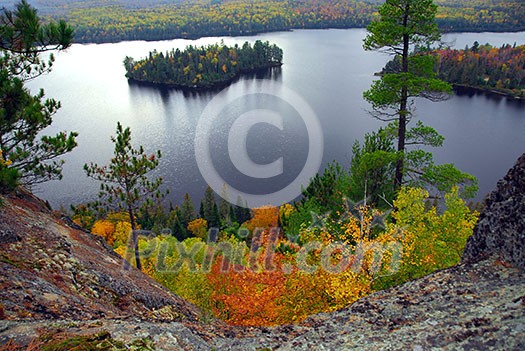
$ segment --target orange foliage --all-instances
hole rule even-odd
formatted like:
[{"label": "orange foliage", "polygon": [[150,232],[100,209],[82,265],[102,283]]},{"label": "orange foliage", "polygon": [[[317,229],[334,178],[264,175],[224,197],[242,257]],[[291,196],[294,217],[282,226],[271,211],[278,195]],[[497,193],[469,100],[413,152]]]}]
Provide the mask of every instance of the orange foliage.
[{"label": "orange foliage", "polygon": [[[320,266],[319,250],[312,250],[313,259],[309,263],[312,267],[317,266],[315,270],[309,273],[294,265],[297,252],[301,248],[282,239],[276,240],[275,236],[266,231],[254,239],[254,245],[260,249],[256,251],[252,250],[244,259],[245,265],[232,264],[220,257],[214,263],[211,271],[206,277],[212,289],[211,298],[212,312],[218,317],[233,325],[256,326],[267,326],[298,322],[315,313],[330,311],[346,306],[370,292],[371,279],[360,271],[352,271],[350,265],[340,272],[331,273]],[[285,254],[274,251],[274,247],[287,246],[293,253]],[[337,251],[333,251],[334,261],[338,260]]]},{"label": "orange foliage", "polygon": [[[212,289],[212,298],[213,302],[212,309],[215,315],[233,325],[257,326],[266,325],[276,325],[282,323],[282,308],[277,302],[285,293],[285,284],[286,278],[282,270],[256,272],[242,267],[229,266],[227,272],[221,272],[222,260],[220,259],[213,264],[211,273],[207,277]],[[235,271],[243,269],[240,273]]]},{"label": "orange foliage", "polygon": [[110,221],[106,220],[97,220],[94,224],[90,233],[100,236],[104,238],[109,245],[113,245],[113,244],[115,240],[114,234],[115,232],[115,228],[114,224]]},{"label": "orange foliage", "polygon": [[261,228],[265,229],[279,226],[278,225],[279,215],[279,208],[272,206],[265,206],[253,209],[253,216],[250,220],[245,223],[245,225],[249,231],[253,233],[254,229]]}]

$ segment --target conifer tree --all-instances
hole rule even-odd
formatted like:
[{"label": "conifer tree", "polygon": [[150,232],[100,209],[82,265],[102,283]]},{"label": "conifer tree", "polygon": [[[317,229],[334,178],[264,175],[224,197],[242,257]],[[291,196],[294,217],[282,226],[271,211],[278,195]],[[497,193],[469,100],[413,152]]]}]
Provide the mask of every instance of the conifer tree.
[{"label": "conifer tree", "polygon": [[148,174],[158,166],[161,155],[160,151],[148,156],[141,145],[137,150],[131,144],[131,132],[129,127],[124,129],[118,121],[116,132],[116,136],[110,139],[115,145],[114,156],[108,165],[101,166],[95,163],[83,165],[88,176],[101,182],[101,189],[99,195],[99,200],[90,205],[104,212],[111,211],[124,211],[128,214],[131,225],[136,265],[141,270],[140,255],[138,245],[137,225],[136,218],[138,211],[145,210],[164,197],[166,192],[161,191],[162,177],[150,181]]},{"label": "conifer tree", "polygon": [[[432,159],[432,154],[419,149],[407,153],[407,146],[421,145],[435,147],[442,146],[444,138],[433,129],[420,122],[412,129],[406,129],[413,115],[413,106],[415,97],[423,97],[435,102],[446,99],[451,92],[451,86],[438,78],[434,69],[436,62],[436,56],[426,54],[425,50],[441,38],[435,21],[437,7],[432,0],[387,0],[379,9],[379,19],[373,22],[367,27],[368,33],[364,41],[364,49],[369,50],[379,50],[387,53],[401,61],[398,70],[382,74],[381,78],[373,83],[370,89],[364,93],[364,97],[372,106],[374,116],[380,120],[391,122],[386,129],[394,129],[397,142],[397,154],[393,189],[395,193],[404,183],[409,174],[414,175],[417,182],[428,184],[441,190],[450,190],[451,186],[459,184],[465,185],[465,196],[472,197],[477,190],[477,181],[473,176],[459,171],[452,165],[435,165]],[[415,51],[411,52],[412,47]]]},{"label": "conifer tree", "polygon": [[28,4],[26,0],[22,0],[13,11],[4,9],[0,15],[0,149],[4,163],[0,164],[0,188],[12,189],[19,182],[27,186],[61,178],[63,161],[58,159],[62,155],[72,150],[77,145],[75,139],[77,133],[60,132],[54,136],[40,135],[42,130],[51,125],[53,116],[60,107],[60,103],[52,99],[46,99],[42,89],[35,96],[24,86],[25,82],[51,70],[54,59],[53,53],[46,59],[41,58],[43,54],[52,50],[63,50],[71,45],[74,30],[63,21],[42,24],[36,10]]}]

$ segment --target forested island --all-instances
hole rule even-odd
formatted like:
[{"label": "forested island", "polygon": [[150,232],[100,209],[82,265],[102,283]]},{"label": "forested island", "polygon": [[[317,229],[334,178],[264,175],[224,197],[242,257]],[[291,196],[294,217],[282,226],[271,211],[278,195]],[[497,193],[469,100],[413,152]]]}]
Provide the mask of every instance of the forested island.
[{"label": "forested island", "polygon": [[523,99],[525,98],[525,45],[518,46],[507,44],[499,48],[486,44],[481,46],[477,41],[470,47],[467,46],[464,50],[454,50],[450,49],[442,50],[438,50],[439,58],[439,63],[438,74],[440,78],[452,84],[460,86],[464,86]]},{"label": "forested island", "polygon": [[[364,28],[377,14],[378,6],[385,1],[375,0],[269,0],[262,1],[246,0],[214,0],[210,1],[194,0],[190,1],[180,0],[176,1],[158,0],[145,1],[131,0],[102,0],[89,2],[89,7],[84,2],[68,0],[33,0],[40,12],[50,18],[65,18],[75,29],[75,42],[115,42],[125,40],[158,40],[178,38],[195,38],[206,36],[250,35],[263,32],[297,29],[342,28]],[[438,9],[436,21],[442,31],[449,32],[470,31],[474,32],[493,31],[516,31],[525,30],[525,3],[521,0],[468,0],[464,1],[450,0],[437,0]]]},{"label": "forested island", "polygon": [[258,40],[252,45],[247,41],[241,46],[236,44],[230,48],[223,43],[197,47],[190,45],[183,50],[175,49],[165,53],[154,51],[150,52],[147,58],[136,61],[129,56],[124,59],[124,63],[126,70],[126,77],[131,81],[178,88],[205,89],[221,86],[229,83],[243,73],[253,72],[282,65],[283,50],[274,44]]}]

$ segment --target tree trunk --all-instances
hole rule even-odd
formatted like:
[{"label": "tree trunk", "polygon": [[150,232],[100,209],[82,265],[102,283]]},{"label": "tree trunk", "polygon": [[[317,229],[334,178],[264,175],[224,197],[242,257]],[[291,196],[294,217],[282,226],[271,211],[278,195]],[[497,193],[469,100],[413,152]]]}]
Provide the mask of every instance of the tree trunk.
[{"label": "tree trunk", "polygon": [[142,266],[141,265],[139,249],[138,244],[138,237],[136,229],[136,224],[133,210],[130,206],[128,208],[128,212],[130,219],[132,230],[132,234],[133,246],[137,269],[142,270]]},{"label": "tree trunk", "polygon": [[[397,192],[403,183],[404,163],[404,158],[406,135],[406,128],[408,112],[408,88],[406,84],[403,84],[401,92],[401,97],[399,113],[398,140],[398,150],[399,159],[397,160],[396,167],[394,185],[394,192]],[[409,69],[408,61],[409,53],[409,35],[404,33],[403,38],[402,69],[402,73],[408,73]],[[407,28],[408,22],[409,9],[408,5],[405,9],[405,14],[403,20],[403,26]]]}]

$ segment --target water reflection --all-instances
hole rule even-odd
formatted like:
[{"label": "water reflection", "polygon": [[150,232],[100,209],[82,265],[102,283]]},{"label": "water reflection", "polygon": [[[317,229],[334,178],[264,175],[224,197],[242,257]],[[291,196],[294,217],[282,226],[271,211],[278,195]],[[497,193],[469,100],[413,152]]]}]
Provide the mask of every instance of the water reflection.
[{"label": "water reflection", "polygon": [[133,81],[128,81],[129,91],[132,98],[136,97],[141,98],[146,95],[158,94],[161,98],[163,103],[165,104],[169,103],[170,96],[175,93],[177,94],[182,93],[184,98],[201,98],[203,97],[208,100],[225,88],[240,81],[246,81],[248,82],[256,80],[268,79],[276,81],[282,81],[282,67],[272,67],[251,72],[242,73],[231,82],[213,88],[199,89],[195,89],[175,87],[170,87],[148,83]]},{"label": "water reflection", "polygon": [[497,103],[504,101],[512,105],[513,104],[521,108],[525,107],[525,99],[518,99],[513,97],[507,96],[494,92],[484,90],[470,87],[460,86],[454,86],[453,90],[454,90],[455,94],[459,96],[465,96],[471,98],[476,96],[480,97],[484,97],[489,100],[493,101]]}]

